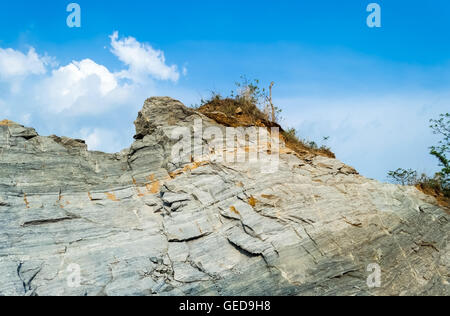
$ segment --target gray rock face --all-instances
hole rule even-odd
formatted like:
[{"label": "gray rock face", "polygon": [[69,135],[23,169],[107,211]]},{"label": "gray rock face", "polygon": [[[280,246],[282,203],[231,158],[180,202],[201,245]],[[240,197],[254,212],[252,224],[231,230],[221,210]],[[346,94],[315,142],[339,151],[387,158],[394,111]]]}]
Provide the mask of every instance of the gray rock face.
[{"label": "gray rock face", "polygon": [[[339,161],[322,157],[301,158],[284,148],[281,152],[278,170],[274,173],[260,172],[265,161],[221,162],[203,155],[200,160],[183,152],[184,159],[173,159],[173,147],[189,138],[172,138],[175,129],[184,128],[195,130],[196,121],[201,121],[203,129],[211,127],[221,130],[226,128],[170,98],[152,98],[146,101],[136,121],[136,140],[130,148],[116,154],[89,152],[83,141],[57,137],[41,137],[32,129],[7,121],[0,122],[0,295],[449,295],[450,270],[449,215],[430,197],[413,188],[384,184],[364,178]],[[217,140],[203,138],[200,143],[192,142],[204,152],[214,152]]]}]

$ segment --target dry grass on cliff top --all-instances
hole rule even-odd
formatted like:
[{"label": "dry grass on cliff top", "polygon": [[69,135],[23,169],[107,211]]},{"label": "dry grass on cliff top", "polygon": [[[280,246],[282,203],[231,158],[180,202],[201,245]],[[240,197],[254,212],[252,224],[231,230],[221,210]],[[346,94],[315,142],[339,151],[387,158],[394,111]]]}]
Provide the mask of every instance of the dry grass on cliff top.
[{"label": "dry grass on cliff top", "polygon": [[302,156],[308,155],[323,156],[330,158],[336,158],[334,153],[329,148],[323,147],[317,147],[314,143],[305,141],[300,139],[293,130],[286,131],[278,124],[267,119],[267,115],[260,110],[257,105],[242,98],[223,98],[218,95],[215,95],[196,110],[220,124],[230,127],[249,127],[253,126],[270,128],[275,127],[280,128],[280,134],[287,147],[294,151],[298,154]]},{"label": "dry grass on cliff top", "polygon": [[437,200],[438,204],[446,209],[446,212],[450,214],[450,193],[448,189],[444,189],[436,182],[432,180],[424,180],[426,181],[421,181],[416,184],[415,187],[422,192],[427,195],[432,196]]},{"label": "dry grass on cliff top", "polygon": [[8,126],[8,127],[13,125],[15,123],[9,120],[5,119],[5,120],[0,121],[0,126]]}]

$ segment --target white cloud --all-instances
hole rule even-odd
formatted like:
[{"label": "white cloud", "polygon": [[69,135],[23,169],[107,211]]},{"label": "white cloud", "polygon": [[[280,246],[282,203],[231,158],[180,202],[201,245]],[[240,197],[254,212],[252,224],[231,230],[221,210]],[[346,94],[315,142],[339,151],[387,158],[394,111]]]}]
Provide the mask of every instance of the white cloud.
[{"label": "white cloud", "polygon": [[0,79],[7,80],[17,78],[21,78],[25,77],[29,75],[40,75],[46,73],[46,66],[52,61],[47,57],[42,57],[37,54],[34,48],[30,48],[27,54],[21,52],[10,48],[4,49],[0,48]]},{"label": "white cloud", "polygon": [[112,47],[111,52],[119,58],[124,64],[128,66],[128,70],[122,71],[119,76],[138,82],[143,82],[149,77],[161,80],[170,80],[174,82],[178,81],[180,75],[176,65],[167,66],[164,54],[162,51],[154,49],[148,44],[138,42],[135,38],[131,37],[120,39],[118,32],[114,32],[110,37]]},{"label": "white cloud", "polygon": [[70,89],[67,87],[77,87],[82,82],[86,80],[90,77],[95,77],[98,81],[98,89],[101,95],[106,95],[117,87],[117,81],[114,75],[105,67],[96,63],[88,58],[79,62],[73,62],[67,66],[59,68],[59,69],[53,72],[53,78],[58,80],[63,79],[61,84],[65,89],[61,91],[64,96],[70,93]]},{"label": "white cloud", "polygon": [[180,76],[176,66],[167,66],[165,62],[164,53],[153,49],[147,44],[142,44],[132,37],[119,40],[117,31],[111,37],[111,50],[128,68],[116,73],[90,59],[86,59],[79,61],[74,61],[67,65],[59,67],[36,82],[34,92],[34,98],[48,113],[62,113],[69,115],[98,114],[112,109],[118,106],[123,106],[130,102],[134,102],[137,97],[143,100],[148,97],[150,93],[154,92],[155,80],[166,80],[177,81]]},{"label": "white cloud", "polygon": [[51,75],[43,80],[38,86],[36,91],[37,99],[48,108],[47,109],[53,112],[60,113],[64,111],[68,111],[72,113],[96,113],[100,109],[105,109],[105,104],[96,104],[92,101],[99,102],[106,102],[109,96],[114,93],[116,89],[120,87],[115,75],[108,70],[105,66],[100,65],[89,59],[86,59],[79,62],[75,61],[66,66],[64,66],[52,71]]},{"label": "white cloud", "polygon": [[[162,51],[154,50],[149,44],[142,44],[132,37],[119,39],[117,32],[111,36],[111,52],[124,64],[122,69],[117,72],[112,71],[106,66],[91,59],[75,60],[59,67],[54,58],[39,54],[33,47],[26,53],[10,48],[0,48],[0,118],[7,118],[26,125],[33,124],[42,135],[51,134],[66,135],[76,138],[85,138],[90,149],[111,152],[116,152],[128,146],[132,142],[133,128],[132,123],[138,110],[147,97],[163,93],[157,82],[162,80],[176,82],[180,76],[176,65],[167,65]],[[113,125],[119,130],[109,129],[109,125]],[[170,89],[169,85],[163,84],[164,89]]]},{"label": "white cloud", "polygon": [[95,129],[87,128],[83,128],[79,133],[84,140],[85,140],[89,150],[109,152],[111,153],[116,152],[122,149],[120,143],[115,139],[118,139],[116,132],[108,129],[100,128],[93,128]]}]

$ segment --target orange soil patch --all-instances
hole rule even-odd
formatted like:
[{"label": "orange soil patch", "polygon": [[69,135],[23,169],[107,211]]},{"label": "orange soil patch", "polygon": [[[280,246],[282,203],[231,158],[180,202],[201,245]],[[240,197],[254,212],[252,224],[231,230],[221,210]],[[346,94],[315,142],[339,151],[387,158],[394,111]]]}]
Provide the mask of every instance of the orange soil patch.
[{"label": "orange soil patch", "polygon": [[[154,175],[153,174],[147,177],[147,178],[150,182],[151,183],[146,183],[145,186],[148,193],[149,194],[156,194],[160,192],[161,185],[160,181],[156,180]],[[142,193],[141,193],[139,189],[140,188],[137,188],[138,192],[138,196],[142,197],[146,195]]]},{"label": "orange soil patch", "polygon": [[159,181],[157,181],[153,182],[151,185],[150,184],[147,188],[148,191],[153,194],[156,194],[160,192],[161,185]]},{"label": "orange soil patch", "polygon": [[169,174],[170,178],[173,179],[182,174],[186,173],[186,172],[195,170],[202,166],[204,166],[208,164],[210,162],[205,161],[203,162],[195,162],[191,164],[186,165],[183,169],[178,170]]},{"label": "orange soil patch", "polygon": [[24,194],[24,201],[27,209],[29,209],[30,208],[28,198],[27,200],[27,196],[28,195]]},{"label": "orange soil patch", "polygon": [[248,203],[254,208],[256,206],[257,200],[252,196],[248,199]]},{"label": "orange soil patch", "polygon": [[146,195],[141,192],[139,186],[138,188],[138,184],[135,178],[133,176],[132,179],[133,185],[134,185],[136,190],[139,197],[143,197]]},{"label": "orange soil patch", "polygon": [[241,215],[239,211],[233,206],[231,206],[230,209],[230,211],[240,216]]},{"label": "orange soil patch", "polygon": [[277,199],[277,197],[273,195],[266,195],[264,194],[260,196],[265,199],[273,200]]},{"label": "orange soil patch", "polygon": [[115,202],[119,202],[121,200],[117,199],[118,198],[114,195],[116,194],[110,193],[105,193],[108,199]]},{"label": "orange soil patch", "polygon": [[431,187],[423,185],[424,184],[420,184],[416,185],[416,188],[425,194],[434,197],[437,201],[440,206],[444,207],[446,212],[450,214],[450,199],[446,197],[443,193]]},{"label": "orange soil patch", "polygon": [[15,123],[9,120],[5,119],[5,120],[0,121],[0,126],[8,126],[8,127],[13,125]]}]

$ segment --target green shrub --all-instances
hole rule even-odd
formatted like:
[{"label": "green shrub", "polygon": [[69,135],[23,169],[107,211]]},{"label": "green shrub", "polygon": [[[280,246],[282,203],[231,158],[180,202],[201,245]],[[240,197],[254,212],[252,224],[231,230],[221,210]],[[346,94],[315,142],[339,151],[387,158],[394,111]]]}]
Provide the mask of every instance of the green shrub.
[{"label": "green shrub", "polygon": [[420,177],[417,172],[417,171],[410,169],[405,170],[400,168],[394,171],[389,171],[388,176],[389,180],[394,183],[404,185],[412,185],[416,186],[426,193],[439,197],[450,198],[450,161],[448,157],[450,149],[450,113],[440,115],[439,119],[432,119],[430,127],[435,135],[439,135],[442,137],[437,146],[430,147],[430,154],[436,157],[439,162],[439,166],[443,168],[431,178],[423,173]]},{"label": "green shrub", "polygon": [[418,175],[417,171],[410,169],[405,170],[405,169],[400,168],[396,170],[388,172],[388,177],[392,183],[403,185],[416,185],[418,182]]},{"label": "green shrub", "polygon": [[440,115],[439,119],[430,121],[431,123],[430,127],[433,131],[434,134],[439,135],[443,137],[439,142],[437,146],[430,147],[430,153],[437,158],[439,162],[439,166],[443,168],[441,170],[437,175],[441,182],[442,187],[448,191],[450,188],[450,162],[448,157],[450,150],[450,113]]}]

